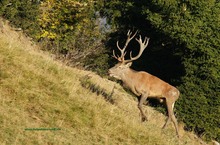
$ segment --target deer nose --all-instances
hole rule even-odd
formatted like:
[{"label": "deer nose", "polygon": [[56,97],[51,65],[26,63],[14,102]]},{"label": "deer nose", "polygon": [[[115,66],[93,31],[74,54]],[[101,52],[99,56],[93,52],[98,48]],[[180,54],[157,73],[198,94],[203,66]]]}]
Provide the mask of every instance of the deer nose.
[{"label": "deer nose", "polygon": [[112,70],[110,68],[108,71],[109,76],[110,75],[112,74]]}]

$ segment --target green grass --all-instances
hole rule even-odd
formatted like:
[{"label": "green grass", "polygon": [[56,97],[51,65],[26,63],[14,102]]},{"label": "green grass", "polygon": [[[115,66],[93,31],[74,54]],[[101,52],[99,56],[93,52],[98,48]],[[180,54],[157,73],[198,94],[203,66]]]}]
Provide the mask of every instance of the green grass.
[{"label": "green grass", "polygon": [[[38,50],[36,46],[32,45],[25,37],[17,38],[17,33],[6,29],[4,34],[0,34],[0,126],[1,130],[0,135],[0,143],[9,145],[16,144],[68,144],[83,145],[102,144],[113,145],[117,144],[130,145],[180,145],[186,144],[193,145],[200,144],[200,140],[195,138],[193,134],[183,131],[182,136],[179,140],[175,134],[174,127],[170,124],[168,128],[163,130],[161,128],[165,120],[165,116],[149,107],[144,107],[149,117],[149,122],[141,123],[139,112],[137,108],[137,100],[128,94],[124,92],[121,86],[98,76],[93,73],[68,67],[61,63],[52,59],[52,57]],[[81,81],[84,77],[89,75],[91,77],[90,81],[110,95],[114,86],[115,88],[113,96],[114,104],[107,101],[103,96],[93,92],[89,89],[82,86]]]}]

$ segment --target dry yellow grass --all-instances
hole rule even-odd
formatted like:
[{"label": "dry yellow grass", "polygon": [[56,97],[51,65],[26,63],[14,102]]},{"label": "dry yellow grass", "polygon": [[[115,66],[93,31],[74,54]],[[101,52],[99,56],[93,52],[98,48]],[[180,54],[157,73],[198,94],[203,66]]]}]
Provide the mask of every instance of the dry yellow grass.
[{"label": "dry yellow grass", "polygon": [[[63,144],[86,145],[104,145],[102,144],[111,145],[119,144],[128,145],[183,145],[195,145],[204,144],[201,140],[191,133],[181,130],[182,137],[179,140],[175,135],[175,131],[171,123],[167,129],[161,129],[166,117],[152,108],[146,106],[145,108],[149,121],[142,124],[137,107],[137,100],[125,92],[120,85],[99,76],[92,72],[85,71],[69,67],[58,61],[54,61],[52,56],[43,52],[27,38],[18,32],[12,31],[8,25],[4,25],[4,33],[0,33],[0,126],[1,130],[0,135],[0,142],[3,144],[52,144],[56,145]],[[79,80],[86,76],[90,76],[90,81],[104,89],[110,93],[115,85],[113,96],[114,104],[107,102],[101,95],[97,96],[88,89],[82,87]]]}]

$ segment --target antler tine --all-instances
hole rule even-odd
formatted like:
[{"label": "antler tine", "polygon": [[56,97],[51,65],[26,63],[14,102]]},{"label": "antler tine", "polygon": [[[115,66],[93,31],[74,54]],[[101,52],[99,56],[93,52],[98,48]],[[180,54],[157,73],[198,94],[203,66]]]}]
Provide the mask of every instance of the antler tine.
[{"label": "antler tine", "polygon": [[136,35],[138,31],[139,30],[136,31],[132,37],[131,38],[132,33],[129,29],[127,33],[128,38],[126,42],[132,40]]},{"label": "antler tine", "polygon": [[118,59],[118,57],[116,57],[115,52],[113,49],[113,53],[112,57],[116,59]]},{"label": "antler tine", "polygon": [[121,56],[119,57],[118,58],[119,61],[124,61],[124,57],[126,53],[125,51],[124,53],[125,49],[126,48],[121,49],[119,45],[119,41],[118,40],[116,44],[117,46],[117,47],[120,51],[121,52]]},{"label": "antler tine", "polygon": [[149,39],[151,38],[145,37],[144,42],[143,43],[146,48],[149,42]]},{"label": "antler tine", "polygon": [[127,37],[128,36],[131,34],[130,29],[129,29],[127,33]]},{"label": "antler tine", "polygon": [[[115,51],[113,49],[113,57],[119,61],[124,62],[125,60],[125,58],[124,58],[127,52],[125,50],[127,47],[130,41],[135,37],[138,32],[138,29],[132,36],[132,32],[129,30],[128,29],[127,35],[127,39],[123,48],[122,49],[119,45],[119,41],[116,42],[117,47],[121,53],[121,56],[120,57],[115,55]],[[142,40],[140,35],[140,40],[135,39],[140,43],[141,46]],[[144,41],[144,45],[146,40],[146,38]],[[131,54],[130,52],[130,56],[133,56]]]},{"label": "antler tine", "polygon": [[113,55],[111,56],[119,61],[123,61],[123,59],[117,55],[116,57],[115,52],[113,49]]},{"label": "antler tine", "polygon": [[132,32],[129,30],[128,29],[127,35],[127,39],[125,44],[123,48],[122,49],[119,45],[119,41],[116,42],[117,47],[120,51],[121,52],[121,56],[120,57],[116,57],[115,52],[113,52],[113,57],[115,58],[119,61],[124,61],[125,59],[124,58],[126,54],[125,50],[128,44],[136,35],[138,31],[136,31],[132,36]]},{"label": "antler tine", "polygon": [[[127,39],[125,44],[122,50],[124,51],[127,47],[129,43],[136,35],[137,34],[138,30],[132,35],[132,32],[129,29],[127,33]],[[131,36],[132,35],[132,36]]]},{"label": "antler tine", "polygon": [[116,42],[117,48],[121,51],[123,51],[123,49],[121,49],[119,45],[119,41]]},{"label": "antler tine", "polygon": [[147,46],[150,38],[145,37],[144,41],[142,43],[142,39],[140,34],[139,39],[136,39],[140,45],[140,50],[137,56],[133,57],[132,56],[132,50],[130,53],[130,60],[126,60],[126,62],[128,62],[138,59],[140,57]]}]

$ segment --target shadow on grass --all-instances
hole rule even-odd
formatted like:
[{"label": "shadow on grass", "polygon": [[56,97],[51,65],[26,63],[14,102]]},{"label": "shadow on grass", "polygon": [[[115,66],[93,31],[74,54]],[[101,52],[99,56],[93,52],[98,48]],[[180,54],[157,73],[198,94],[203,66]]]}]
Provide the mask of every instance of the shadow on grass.
[{"label": "shadow on grass", "polygon": [[106,101],[112,104],[116,104],[115,103],[112,97],[112,96],[114,93],[115,85],[113,88],[111,92],[110,93],[105,89],[91,81],[91,77],[87,75],[85,76],[81,78],[80,77],[80,82],[82,86],[83,87],[90,90],[92,92],[97,94],[98,95],[102,95]]}]

